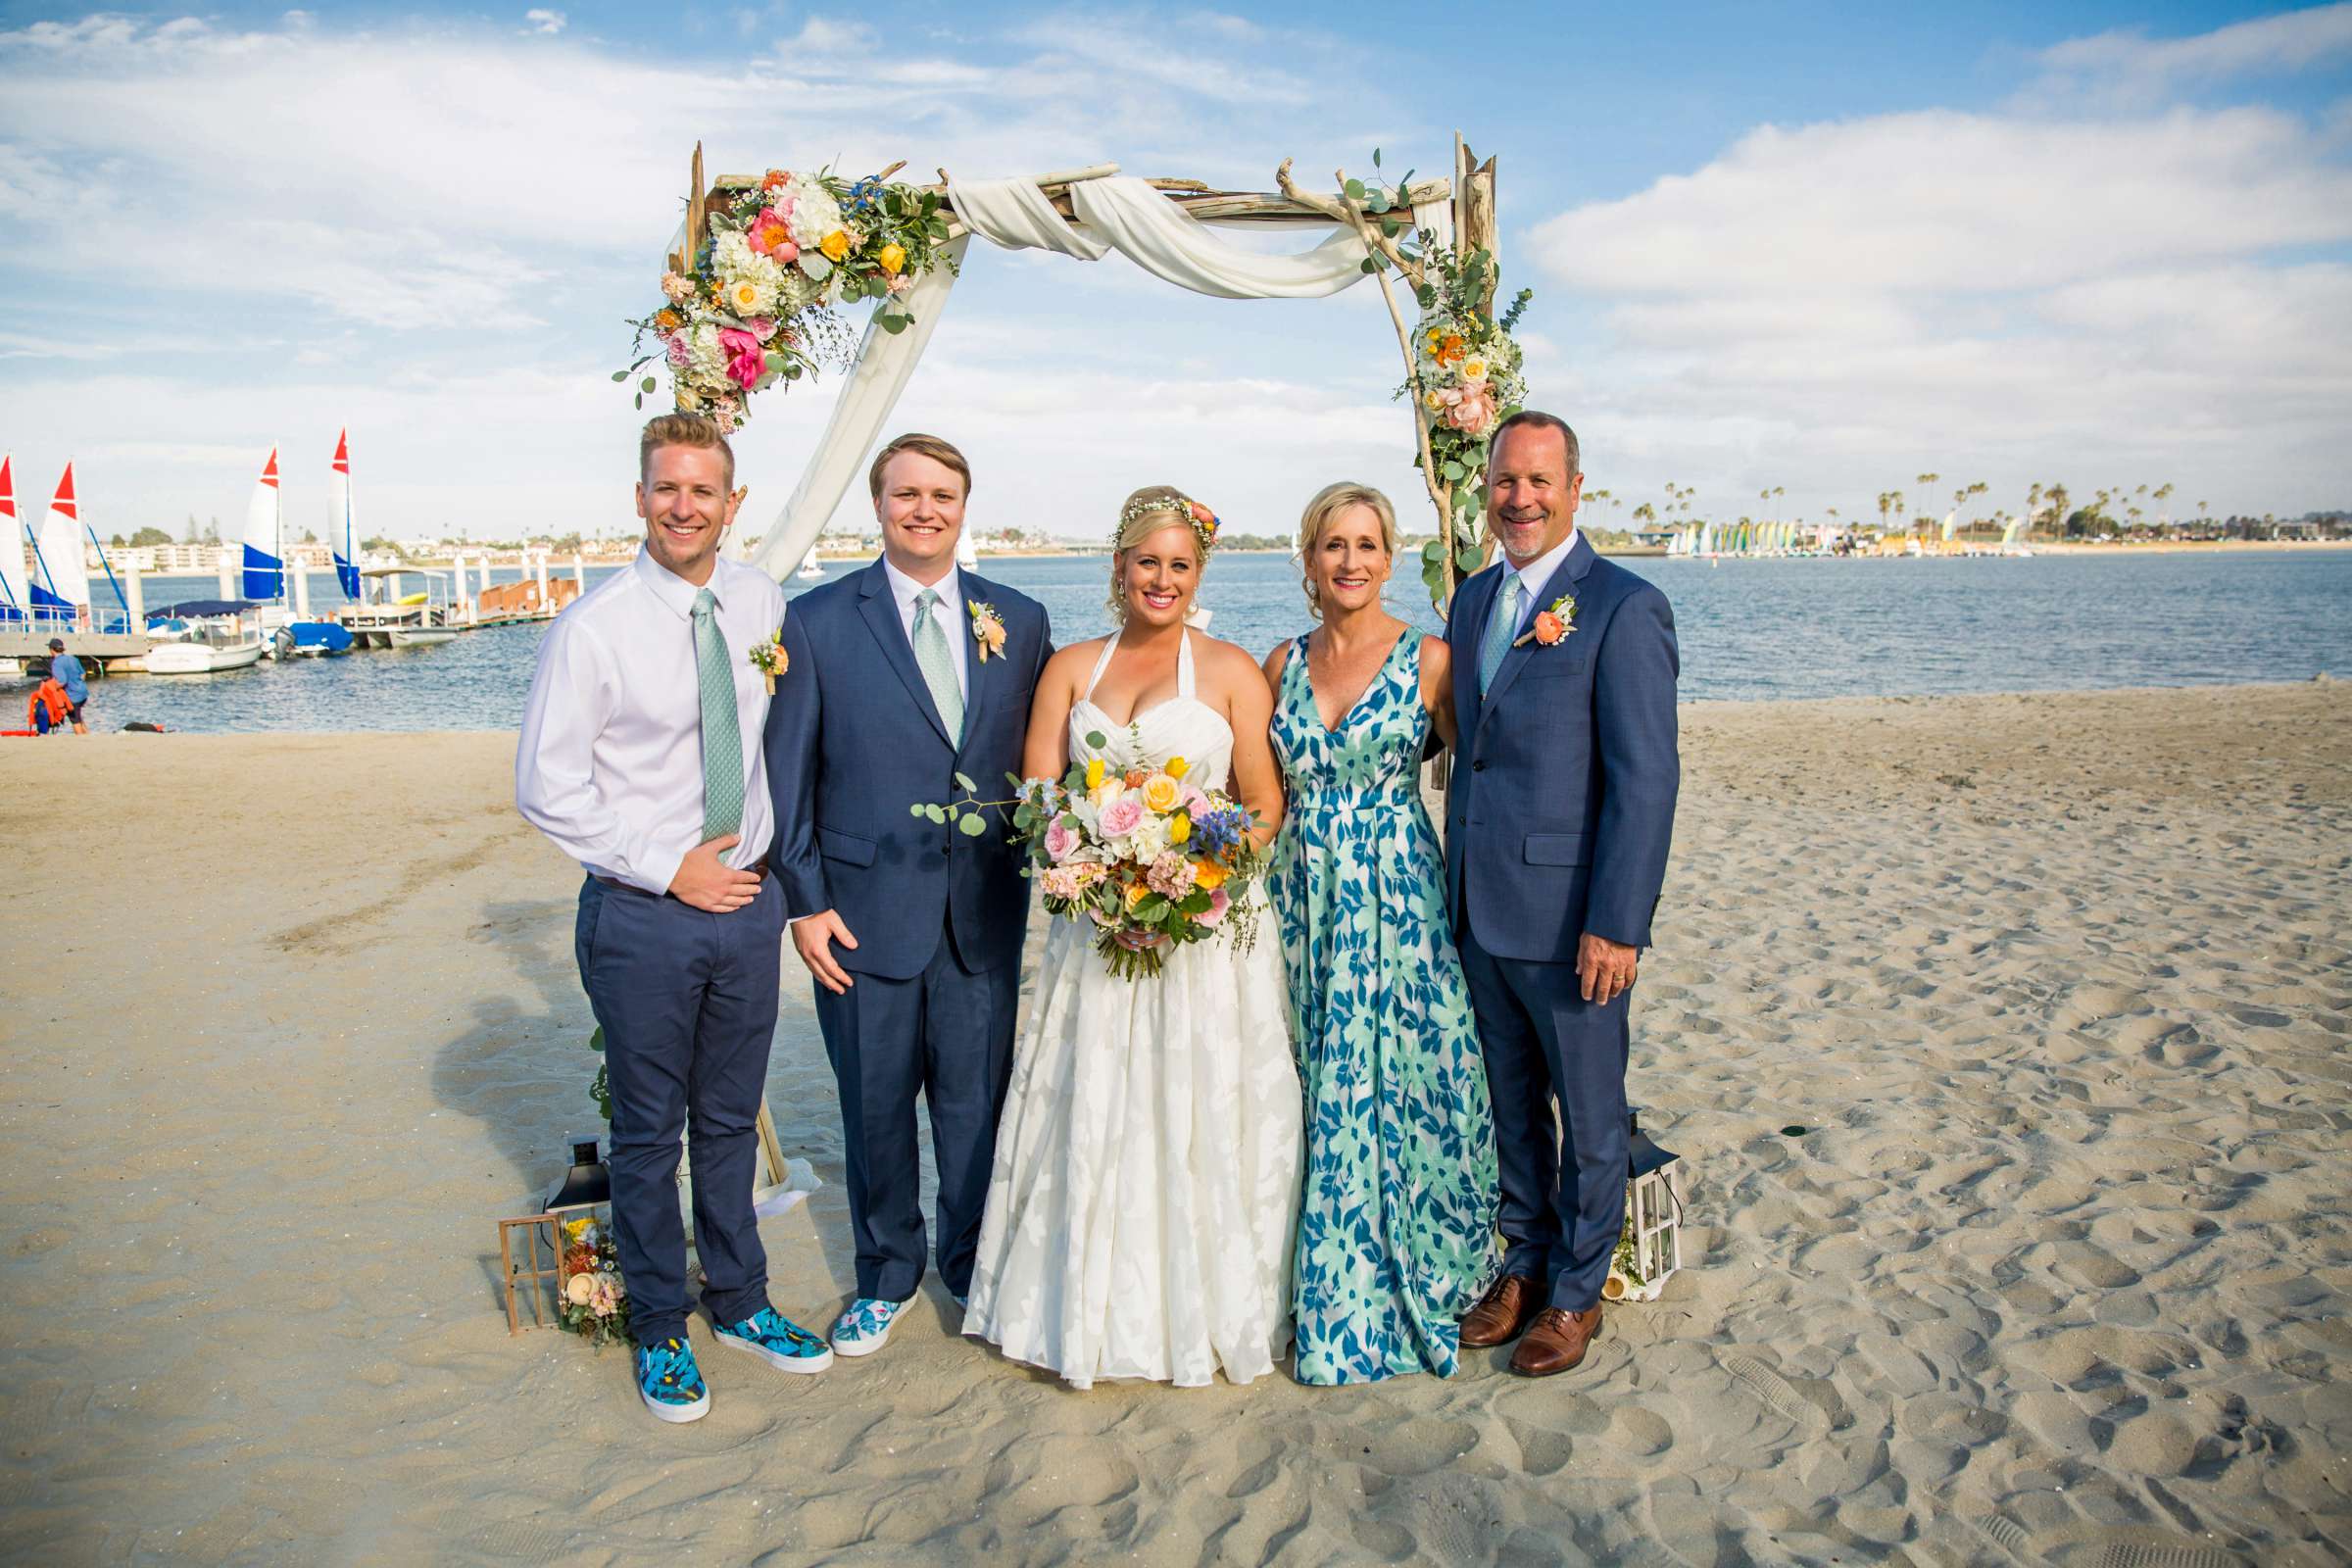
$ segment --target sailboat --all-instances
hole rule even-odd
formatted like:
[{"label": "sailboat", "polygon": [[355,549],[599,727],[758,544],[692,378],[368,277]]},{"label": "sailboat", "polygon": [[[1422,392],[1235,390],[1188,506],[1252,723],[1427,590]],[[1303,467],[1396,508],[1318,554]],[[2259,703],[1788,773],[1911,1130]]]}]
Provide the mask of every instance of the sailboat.
[{"label": "sailboat", "polygon": [[28,621],[31,604],[29,579],[25,567],[25,534],[15,504],[13,485],[13,458],[0,454],[0,624]]},{"label": "sailboat", "polygon": [[78,622],[91,598],[81,540],[72,463],[68,463],[48,512],[34,539],[35,573],[30,590],[31,604],[37,616]]},{"label": "sailboat", "polygon": [[333,459],[329,487],[330,509],[328,536],[337,579],[345,598],[356,603],[362,599],[352,497],[347,427],[340,432]]},{"label": "sailboat", "polygon": [[979,564],[979,557],[973,532],[967,525],[959,531],[956,549],[956,564],[960,570],[977,571]]},{"label": "sailboat", "polygon": [[253,601],[277,601],[284,597],[285,589],[280,487],[277,447],[272,445],[250,499],[242,549],[242,596]]},{"label": "sailboat", "polygon": [[809,581],[822,580],[826,574],[818,559],[816,545],[813,541],[795,574],[796,578]]}]

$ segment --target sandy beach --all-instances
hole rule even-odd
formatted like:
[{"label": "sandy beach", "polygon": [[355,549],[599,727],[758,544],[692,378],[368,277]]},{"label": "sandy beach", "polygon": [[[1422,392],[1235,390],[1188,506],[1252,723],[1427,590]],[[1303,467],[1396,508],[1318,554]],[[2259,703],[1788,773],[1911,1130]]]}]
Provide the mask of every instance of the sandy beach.
[{"label": "sandy beach", "polygon": [[[637,1404],[623,1356],[548,1330],[510,1338],[497,1289],[496,1218],[527,1210],[574,1137],[600,1135],[570,934],[578,872],[511,809],[512,735],[106,736],[0,748],[11,971],[0,1020],[0,1249],[9,1309],[0,1557],[19,1562],[908,1562],[1974,1563],[2162,1568],[2333,1564],[2351,1556],[2352,1292],[2352,686],[1686,706],[1684,803],[1658,937],[1636,994],[1633,1096],[1688,1171],[1687,1267],[1656,1303],[1615,1310],[1585,1368],[1536,1384],[1479,1351],[1460,1377],[1355,1389],[1100,1387],[1082,1396],[963,1342],[935,1283],[883,1355],[806,1380],[707,1353],[716,1407],[695,1427],[661,1428]],[[828,1183],[808,1206],[764,1225],[777,1306],[821,1328],[848,1295],[850,1258],[833,1085],[794,967],[768,1084],[783,1142]]]}]

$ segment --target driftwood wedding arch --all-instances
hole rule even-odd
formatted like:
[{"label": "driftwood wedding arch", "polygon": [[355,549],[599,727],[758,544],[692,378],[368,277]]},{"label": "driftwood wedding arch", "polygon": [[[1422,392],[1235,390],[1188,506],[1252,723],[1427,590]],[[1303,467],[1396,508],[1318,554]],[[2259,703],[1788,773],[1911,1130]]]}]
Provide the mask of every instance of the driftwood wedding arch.
[{"label": "driftwood wedding arch", "polygon": [[[1407,372],[1400,388],[1414,422],[1417,464],[1439,523],[1438,540],[1423,552],[1424,578],[1437,604],[1446,603],[1459,576],[1482,560],[1484,437],[1517,401],[1517,352],[1507,333],[1526,298],[1495,321],[1497,220],[1495,160],[1480,160],[1457,133],[1448,177],[1383,181],[1357,179],[1339,170],[1331,194],[1299,189],[1285,159],[1272,192],[1230,191],[1183,178],[1124,179],[1112,163],[1011,180],[964,182],[940,170],[936,183],[889,188],[933,199],[945,262],[890,292],[864,332],[815,455],[752,561],[780,578],[807,554],[861,466],[922,354],[972,237],[1094,261],[1113,249],[1177,285],[1223,297],[1316,297],[1372,277],[1382,292]],[[684,217],[666,257],[671,277],[702,277],[718,234],[714,218],[775,181],[776,175],[721,175],[706,184],[702,147],[695,148]],[[1222,227],[1320,229],[1325,240],[1302,257],[1281,258],[1227,245],[1212,232]],[[1174,225],[1138,205],[1139,189],[1156,196],[1149,205],[1181,217]],[[903,164],[858,184],[879,188]]]}]

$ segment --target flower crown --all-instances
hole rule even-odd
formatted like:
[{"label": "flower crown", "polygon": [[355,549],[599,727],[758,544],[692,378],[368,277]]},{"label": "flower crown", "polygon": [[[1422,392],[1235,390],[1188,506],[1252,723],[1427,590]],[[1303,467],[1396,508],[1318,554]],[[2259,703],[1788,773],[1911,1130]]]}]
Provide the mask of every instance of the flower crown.
[{"label": "flower crown", "polygon": [[1116,534],[1123,535],[1130,523],[1147,514],[1162,512],[1174,512],[1194,529],[1204,555],[1214,547],[1220,523],[1216,514],[1200,503],[1175,492],[1173,501],[1166,495],[1147,495],[1130,502],[1121,514]]}]

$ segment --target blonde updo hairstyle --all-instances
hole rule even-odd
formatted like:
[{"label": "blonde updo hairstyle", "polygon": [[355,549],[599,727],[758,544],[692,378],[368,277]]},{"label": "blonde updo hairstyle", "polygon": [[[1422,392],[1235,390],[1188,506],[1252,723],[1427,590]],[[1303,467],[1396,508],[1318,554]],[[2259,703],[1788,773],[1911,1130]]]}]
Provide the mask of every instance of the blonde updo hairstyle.
[{"label": "blonde updo hairstyle", "polygon": [[1201,566],[1205,566],[1208,550],[1194,519],[1192,500],[1170,485],[1153,485],[1135,490],[1124,502],[1112,540],[1113,551],[1107,607],[1115,622],[1123,626],[1129,614],[1124,586],[1124,557],[1128,550],[1151,534],[1173,525],[1186,525],[1193,533],[1196,552]]},{"label": "blonde updo hairstyle", "polygon": [[1323,614],[1311,561],[1324,532],[1344,514],[1358,505],[1370,508],[1378,518],[1384,547],[1393,562],[1401,545],[1393,505],[1381,490],[1355,481],[1340,481],[1324,487],[1306,504],[1299,526],[1298,558],[1301,565],[1302,587],[1311,615],[1319,621]]}]

